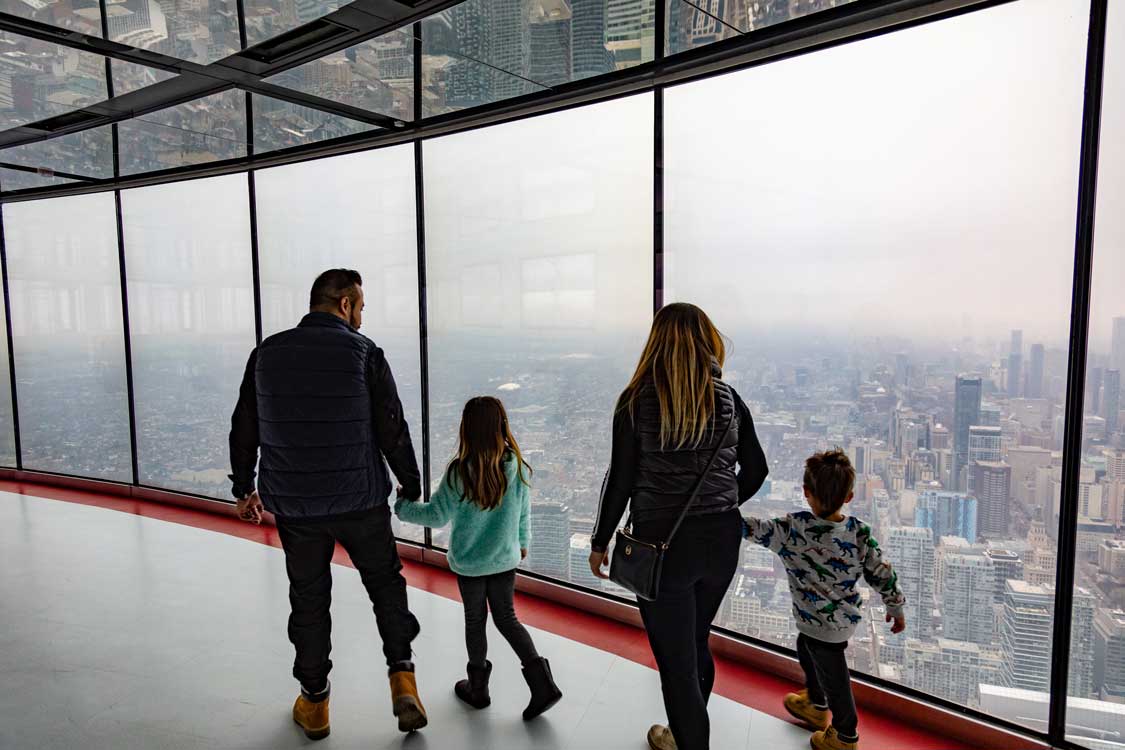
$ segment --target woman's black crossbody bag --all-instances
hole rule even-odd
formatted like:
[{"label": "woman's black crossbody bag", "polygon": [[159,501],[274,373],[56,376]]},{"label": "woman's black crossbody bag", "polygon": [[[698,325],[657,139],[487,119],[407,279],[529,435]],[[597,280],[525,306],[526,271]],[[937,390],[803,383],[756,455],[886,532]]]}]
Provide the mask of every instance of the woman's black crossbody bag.
[{"label": "woman's black crossbody bag", "polygon": [[659,592],[664,559],[672,541],[690,509],[697,499],[703,484],[734,423],[733,415],[697,482],[687,503],[665,541],[661,543],[654,543],[641,540],[632,535],[632,513],[628,518],[624,527],[616,532],[615,543],[610,570],[610,579],[614,582],[635,594],[638,598],[649,601],[656,601]]}]

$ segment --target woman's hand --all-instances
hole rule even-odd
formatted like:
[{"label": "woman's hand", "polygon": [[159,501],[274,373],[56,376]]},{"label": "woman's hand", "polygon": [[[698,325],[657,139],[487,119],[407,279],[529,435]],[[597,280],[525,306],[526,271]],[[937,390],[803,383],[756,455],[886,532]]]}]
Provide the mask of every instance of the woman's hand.
[{"label": "woman's hand", "polygon": [[608,567],[609,559],[608,551],[599,552],[597,551],[592,551],[589,557],[589,566],[594,576],[601,579],[609,579],[608,573],[604,572],[603,568]]},{"label": "woman's hand", "polygon": [[521,548],[520,552],[521,554],[521,560],[523,560],[527,558],[528,552],[527,548]]}]

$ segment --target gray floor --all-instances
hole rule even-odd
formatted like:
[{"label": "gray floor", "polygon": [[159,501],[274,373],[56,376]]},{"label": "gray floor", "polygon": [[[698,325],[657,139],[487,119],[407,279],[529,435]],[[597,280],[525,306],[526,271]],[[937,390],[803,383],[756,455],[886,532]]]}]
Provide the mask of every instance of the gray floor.
[{"label": "gray floor", "polygon": [[[288,610],[286,577],[280,550],[219,534],[87,506],[0,493],[0,748],[16,750],[246,748],[280,749],[310,746],[288,718],[296,688],[288,673],[292,657],[284,626]],[[411,604],[423,624],[423,634],[417,642],[419,682],[432,722],[424,732],[407,738],[395,731],[374,621],[355,570],[335,566],[332,736],[318,748],[396,748],[457,750],[585,748],[643,750],[646,727],[663,718],[657,675],[645,667],[555,635],[534,630],[540,650],[550,658],[566,698],[543,719],[526,725],[518,717],[527,696],[515,659],[493,630],[493,708],[474,713],[459,704],[450,691],[465,662],[459,603],[412,589]],[[713,748],[808,748],[808,734],[796,727],[722,698],[715,698],[712,707]]]}]

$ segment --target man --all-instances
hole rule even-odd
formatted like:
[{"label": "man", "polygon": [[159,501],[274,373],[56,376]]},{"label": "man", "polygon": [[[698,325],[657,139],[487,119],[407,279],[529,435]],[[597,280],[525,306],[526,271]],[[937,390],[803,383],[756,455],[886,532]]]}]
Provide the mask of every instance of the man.
[{"label": "man", "polygon": [[[384,456],[408,499],[421,496],[420,472],[395,384],[383,351],[359,332],[364,302],[361,277],[355,270],[333,269],[318,276],[310,293],[310,311],[296,328],[268,337],[249,357],[232,421],[230,443],[233,489],[240,517],[259,524],[264,509],[274,513],[286,560],[292,607],[287,633],[296,650],[293,674],[302,687],[292,715],[311,740],[329,735],[331,561],[337,541],[347,550],[372,601],[388,667],[395,716],[402,731],[413,732],[427,725],[427,716],[418,695],[410,645],[421,629],[408,607],[405,581],[392,532],[388,500],[392,487]],[[261,451],[259,486],[254,486],[259,447]]]}]

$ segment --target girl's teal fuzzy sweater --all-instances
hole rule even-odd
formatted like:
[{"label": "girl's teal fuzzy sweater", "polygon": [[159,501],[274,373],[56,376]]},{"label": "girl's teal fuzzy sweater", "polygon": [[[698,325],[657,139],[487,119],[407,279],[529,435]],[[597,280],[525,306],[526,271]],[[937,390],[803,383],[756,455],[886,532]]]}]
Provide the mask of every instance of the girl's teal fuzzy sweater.
[{"label": "girl's teal fuzzy sweater", "polygon": [[401,520],[437,529],[453,523],[447,559],[451,570],[458,575],[469,577],[487,576],[515,569],[521,561],[521,548],[526,550],[530,542],[530,487],[518,478],[516,458],[510,454],[505,458],[504,467],[507,478],[507,490],[499,506],[492,510],[483,510],[470,500],[462,498],[458,480],[447,471],[439,487],[428,502],[411,501],[401,498],[395,504],[395,512]]}]

